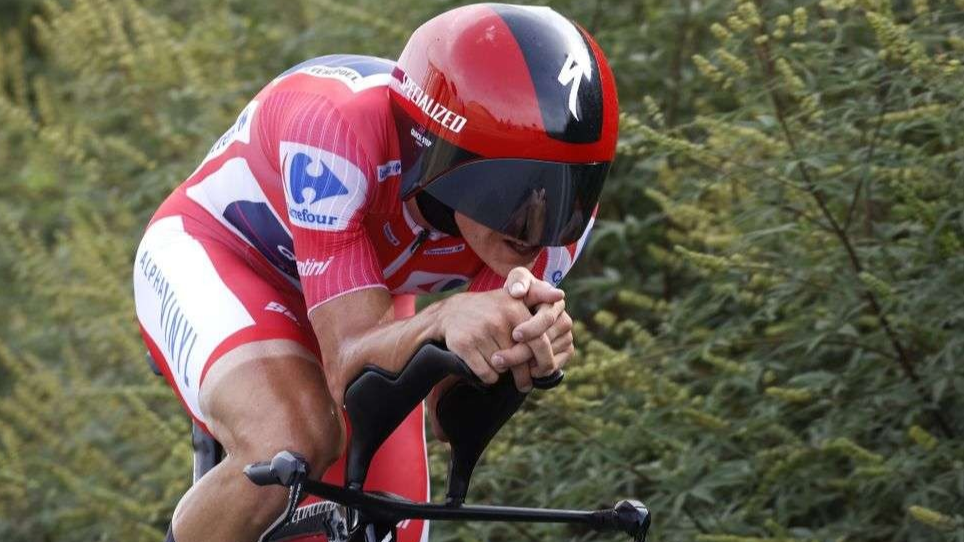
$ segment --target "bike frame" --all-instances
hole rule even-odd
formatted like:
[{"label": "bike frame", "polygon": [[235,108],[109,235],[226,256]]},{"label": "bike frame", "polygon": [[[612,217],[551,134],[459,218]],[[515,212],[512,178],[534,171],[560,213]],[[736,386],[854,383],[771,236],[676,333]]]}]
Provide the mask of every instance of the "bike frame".
[{"label": "bike frame", "polygon": [[[244,472],[254,483],[261,485],[275,484],[289,487],[289,503],[285,513],[262,535],[261,542],[285,540],[305,532],[299,525],[308,517],[318,518],[318,525],[332,542],[389,542],[397,539],[396,525],[403,520],[529,522],[582,524],[599,531],[623,531],[639,542],[644,542],[651,520],[649,510],[639,501],[625,500],[608,509],[590,511],[465,505],[464,501],[472,471],[486,445],[523,402],[526,394],[517,391],[510,374],[506,374],[493,386],[484,386],[461,359],[437,344],[427,343],[420,348],[401,372],[395,374],[376,367],[368,367],[346,390],[345,405],[353,430],[348,449],[344,487],[307,479],[308,467],[303,458],[292,452],[281,452],[270,461],[249,465]],[[444,504],[418,503],[393,495],[364,492],[362,488],[372,456],[408,413],[423,400],[435,385],[448,375],[458,375],[463,379],[443,394],[438,403],[437,417],[449,439],[451,450],[447,498]],[[320,514],[299,514],[297,505],[305,494],[315,495],[336,504],[317,508]],[[559,373],[533,381],[534,389],[550,389],[562,382],[563,374]]]},{"label": "bike frame", "polygon": [[[508,372],[493,386],[484,386],[462,360],[439,344],[425,343],[398,374],[369,365],[345,392],[345,406],[353,430],[348,447],[344,487],[308,479],[309,466],[303,457],[291,451],[282,451],[269,461],[248,465],[243,472],[256,485],[279,485],[289,488],[288,503],[284,512],[260,537],[259,542],[280,542],[324,534],[330,542],[393,542],[397,540],[396,525],[406,520],[563,523],[584,525],[598,531],[622,531],[638,542],[644,542],[651,522],[649,510],[638,500],[622,500],[612,508],[599,510],[572,510],[466,505],[464,501],[473,469],[489,441],[521,405],[527,395],[518,391]],[[437,383],[450,374],[462,378],[439,398],[436,415],[449,440],[451,451],[447,496],[445,504],[419,503],[391,494],[362,491],[371,460],[378,448]],[[192,438],[195,451],[195,482],[222,459],[223,451],[216,440],[194,427]],[[533,388],[547,390],[556,386],[564,379],[561,371],[548,377],[533,380]],[[309,494],[326,500],[298,507]],[[161,374],[149,356],[148,361],[155,373]]]},{"label": "bike frame", "polygon": [[[650,522],[649,512],[640,501],[621,501],[611,509],[590,511],[448,504],[417,503],[397,496],[376,494],[307,479],[307,465],[302,457],[290,452],[281,452],[267,465],[252,465],[244,472],[256,483],[263,485],[277,484],[290,487],[288,510],[262,535],[261,542],[274,542],[315,533],[326,535],[330,542],[390,542],[397,539],[396,524],[407,519],[455,521],[481,521],[582,524],[599,531],[624,531],[639,542],[644,542]],[[328,499],[308,506],[317,510],[299,517],[296,504],[305,493]]]}]

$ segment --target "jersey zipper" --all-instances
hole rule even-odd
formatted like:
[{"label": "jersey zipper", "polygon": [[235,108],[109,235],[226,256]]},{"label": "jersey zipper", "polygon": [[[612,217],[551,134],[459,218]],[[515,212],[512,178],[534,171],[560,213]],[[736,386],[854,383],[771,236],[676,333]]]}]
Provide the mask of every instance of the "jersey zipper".
[{"label": "jersey zipper", "polygon": [[426,229],[421,229],[416,237],[399,255],[393,262],[383,270],[383,277],[387,279],[394,274],[409,260],[415,255],[418,250],[430,236],[430,231]]},{"label": "jersey zipper", "polygon": [[414,255],[420,246],[427,240],[430,235],[429,230],[425,229],[421,229],[418,234],[416,238],[410,247],[410,252]]}]

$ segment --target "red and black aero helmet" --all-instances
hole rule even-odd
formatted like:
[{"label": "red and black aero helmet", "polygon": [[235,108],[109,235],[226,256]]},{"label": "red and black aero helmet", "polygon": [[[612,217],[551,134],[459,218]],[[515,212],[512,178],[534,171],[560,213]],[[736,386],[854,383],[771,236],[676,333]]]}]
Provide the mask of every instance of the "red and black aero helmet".
[{"label": "red and black aero helmet", "polygon": [[438,230],[458,234],[452,214],[454,209],[488,227],[531,244],[547,246],[574,243],[587,227],[614,155],[618,121],[618,103],[613,75],[600,48],[586,31],[550,8],[497,4],[477,4],[451,10],[428,21],[415,31],[399,58],[389,90],[399,138],[402,167],[401,199],[416,197],[421,211]]}]

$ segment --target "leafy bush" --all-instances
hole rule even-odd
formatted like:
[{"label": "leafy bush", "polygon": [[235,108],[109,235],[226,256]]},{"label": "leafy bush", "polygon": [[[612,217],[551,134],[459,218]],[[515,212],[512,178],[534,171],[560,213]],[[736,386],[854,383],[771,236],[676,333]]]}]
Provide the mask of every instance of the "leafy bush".
[{"label": "leafy bush", "polygon": [[[712,40],[690,59],[699,79],[684,82],[693,109],[680,114],[677,96],[652,93],[623,112],[619,198],[611,203],[590,247],[596,272],[569,285],[597,305],[578,333],[581,358],[570,370],[565,390],[542,396],[499,443],[479,484],[492,499],[570,506],[617,494],[648,497],[659,538],[702,541],[892,539],[935,540],[963,532],[964,456],[960,398],[964,385],[962,317],[964,269],[964,158],[960,145],[964,118],[959,7],[916,2],[911,5],[825,0],[819,3],[734,3],[704,30],[692,30],[690,19],[676,20],[681,32],[712,34]],[[485,533],[484,538],[518,538],[512,526]],[[545,538],[551,530],[526,529],[532,538]],[[506,469],[519,478],[505,481]]]},{"label": "leafy bush", "polygon": [[[471,500],[525,505],[608,506],[618,497],[639,496],[652,507],[658,539],[722,542],[774,540],[960,540],[964,527],[964,423],[961,419],[964,256],[962,2],[849,0],[705,3],[686,1],[555,2],[555,7],[588,27],[608,52],[618,79],[623,112],[619,155],[589,250],[567,284],[579,350],[561,390],[537,395],[494,442],[475,478]],[[189,482],[188,423],[172,393],[144,367],[128,288],[133,250],[144,224],[160,200],[193,169],[210,144],[265,81],[306,57],[346,51],[393,57],[416,24],[455,2],[340,3],[321,0],[288,1],[283,12],[266,4],[140,0],[24,2],[0,17],[0,207],[0,301],[0,540],[161,540],[175,503]],[[571,527],[434,525],[434,539],[588,539],[592,535]],[[435,489],[441,491],[443,447],[433,442]]]}]

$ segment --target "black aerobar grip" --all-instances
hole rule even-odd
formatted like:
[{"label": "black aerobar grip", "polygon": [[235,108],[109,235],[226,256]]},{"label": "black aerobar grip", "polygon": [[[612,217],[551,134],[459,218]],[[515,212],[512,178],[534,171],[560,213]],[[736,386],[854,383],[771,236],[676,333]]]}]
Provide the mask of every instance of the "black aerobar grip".
[{"label": "black aerobar grip", "polygon": [[348,387],[345,394],[345,404],[352,430],[348,449],[345,480],[348,487],[362,488],[372,457],[381,445],[409,414],[428,394],[435,385],[448,375],[456,375],[480,386],[481,381],[458,356],[445,349],[443,345],[430,341],[422,345],[404,368],[398,374],[373,366],[366,366],[362,372]]},{"label": "black aerobar grip", "polygon": [[[352,430],[348,449],[345,480],[348,487],[362,488],[372,457],[381,445],[409,414],[429,393],[436,384],[449,375],[459,376],[470,385],[481,388],[485,387],[479,378],[460,357],[446,349],[443,344],[428,341],[419,348],[405,367],[397,374],[372,365],[366,366],[361,373],[346,389],[345,404]],[[561,370],[546,377],[533,379],[533,387],[541,389],[549,389],[559,384],[564,376]]]},{"label": "black aerobar grip", "polygon": [[[496,384],[483,387],[472,385],[466,382],[458,382],[442,393],[436,406],[436,417],[449,441],[451,449],[448,480],[447,501],[451,504],[461,504],[465,499],[473,470],[488,444],[525,401],[528,394],[518,391],[511,373],[505,372],[500,377]],[[560,369],[546,377],[532,378],[533,388],[550,389],[561,383],[564,374]]]},{"label": "black aerobar grip", "polygon": [[447,502],[452,505],[464,502],[473,470],[487,445],[504,424],[518,409],[524,401],[527,394],[519,392],[510,373],[503,373],[495,385],[484,387],[473,386],[464,381],[456,382],[442,393],[436,405],[436,417],[443,431],[448,438],[451,449],[448,478]]}]

